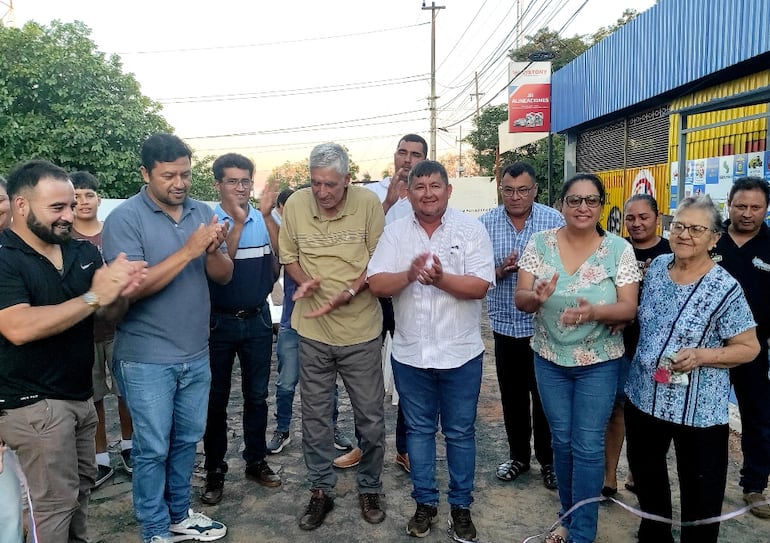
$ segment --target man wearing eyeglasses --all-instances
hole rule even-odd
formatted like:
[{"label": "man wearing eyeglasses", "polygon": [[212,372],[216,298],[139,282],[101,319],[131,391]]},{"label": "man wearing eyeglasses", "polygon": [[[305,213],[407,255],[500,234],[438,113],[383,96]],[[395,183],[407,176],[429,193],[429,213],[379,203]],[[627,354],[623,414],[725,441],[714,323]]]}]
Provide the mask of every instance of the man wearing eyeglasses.
[{"label": "man wearing eyeglasses", "polygon": [[209,281],[211,304],[209,352],[212,378],[208,406],[208,415],[204,440],[206,484],[200,500],[209,505],[220,503],[223,495],[224,479],[228,469],[225,457],[228,448],[227,429],[227,413],[233,365],[236,353],[241,366],[244,412],[243,419],[245,476],[265,487],[278,487],[282,482],[266,462],[267,397],[273,338],[272,323],[267,298],[274,284],[273,247],[277,247],[278,227],[271,216],[275,193],[270,186],[263,191],[258,211],[249,203],[253,182],[254,165],[251,160],[239,154],[229,153],[216,158],[212,166],[216,190],[221,200],[214,210],[220,221],[230,224],[226,241],[228,252],[234,263],[232,280],[226,286]]},{"label": "man wearing eyeglasses", "polygon": [[496,366],[505,426],[510,450],[509,459],[497,466],[496,473],[498,479],[508,482],[514,481],[519,475],[529,470],[531,453],[530,441],[533,431],[535,455],[540,465],[544,485],[551,490],[556,488],[550,432],[542,407],[535,380],[533,353],[529,343],[533,332],[532,315],[518,310],[512,302],[517,282],[518,260],[531,236],[537,232],[562,226],[565,222],[559,212],[547,206],[535,202],[538,190],[534,170],[528,163],[516,162],[504,170],[500,186],[502,205],[482,215],[480,220],[487,230],[493,245],[497,286],[487,292],[488,314],[492,325],[495,345]]},{"label": "man wearing eyeglasses", "polygon": [[742,429],[741,441],[743,456],[740,482],[744,495],[744,501],[753,508],[749,511],[758,518],[770,519],[770,508],[765,493],[770,473],[770,384],[768,372],[768,341],[770,337],[770,290],[766,287],[770,276],[770,228],[765,224],[770,200],[770,185],[763,179],[755,177],[744,177],[736,180],[729,193],[727,202],[729,218],[724,224],[726,231],[718,241],[713,256],[742,286],[757,325],[757,334],[761,349],[759,355],[751,362],[730,369],[731,378],[740,410]]}]

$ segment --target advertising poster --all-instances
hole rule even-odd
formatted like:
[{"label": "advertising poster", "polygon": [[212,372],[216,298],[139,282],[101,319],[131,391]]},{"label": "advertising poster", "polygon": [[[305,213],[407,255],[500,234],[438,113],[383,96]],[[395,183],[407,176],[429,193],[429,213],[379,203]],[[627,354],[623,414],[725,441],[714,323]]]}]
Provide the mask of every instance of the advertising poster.
[{"label": "advertising poster", "polygon": [[550,130],[551,62],[511,62],[509,69],[509,80],[510,80],[508,101],[509,109],[509,133],[526,132],[543,132],[548,133]]},{"label": "advertising poster", "polygon": [[764,152],[756,152],[748,154],[747,173],[748,176],[764,178],[764,169],[765,171],[764,162]]}]

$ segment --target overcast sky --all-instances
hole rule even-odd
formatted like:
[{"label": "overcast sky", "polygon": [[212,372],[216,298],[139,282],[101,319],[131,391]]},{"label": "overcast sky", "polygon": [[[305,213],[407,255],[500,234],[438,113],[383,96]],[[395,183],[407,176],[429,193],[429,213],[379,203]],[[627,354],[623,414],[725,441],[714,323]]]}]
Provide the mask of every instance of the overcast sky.
[{"label": "overcast sky", "polygon": [[[120,2],[73,0],[14,0],[16,25],[31,19],[44,24],[54,19],[84,21],[93,31],[92,37],[102,52],[120,54],[126,70],[134,73],[146,95],[163,103],[163,114],[179,135],[202,154],[238,151],[254,159],[258,170],[268,171],[282,162],[305,159],[314,144],[332,140],[348,146],[353,160],[376,179],[391,160],[399,136],[414,131],[429,140],[430,51],[431,11],[422,9],[421,0],[356,1],[350,0],[291,0],[282,2],[230,0],[195,2],[176,0],[136,0]],[[504,103],[507,78],[506,52],[515,45],[517,37],[535,33],[543,25],[562,31],[562,35],[585,34],[613,23],[627,7],[641,12],[653,5],[655,0],[521,0],[518,5],[515,0],[444,0],[436,20],[436,41],[438,128],[437,155],[458,151],[457,138],[469,132],[476,104],[474,73],[479,72],[480,105]]]}]

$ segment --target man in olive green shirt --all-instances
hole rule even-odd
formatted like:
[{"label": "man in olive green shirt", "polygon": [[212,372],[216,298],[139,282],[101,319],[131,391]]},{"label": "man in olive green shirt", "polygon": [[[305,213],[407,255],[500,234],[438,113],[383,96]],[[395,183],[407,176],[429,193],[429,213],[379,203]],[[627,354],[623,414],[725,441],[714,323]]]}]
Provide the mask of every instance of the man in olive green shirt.
[{"label": "man in olive green shirt", "polygon": [[302,529],[311,530],[320,526],[333,505],[336,476],[333,469],[334,450],[332,417],[334,390],[337,374],[341,374],[351,401],[362,455],[358,470],[357,482],[362,516],[369,523],[381,523],[386,516],[380,505],[381,479],[384,451],[384,389],[381,365],[381,310],[377,298],[370,293],[365,282],[367,266],[384,227],[384,213],[378,197],[372,191],[350,185],[349,158],[341,146],[329,143],[316,146],[309,157],[311,188],[298,191],[285,203],[279,241],[281,263],[285,264],[285,270],[297,284],[292,322],[299,335],[300,381],[302,408],[303,450],[312,492],[311,500],[299,524]]}]

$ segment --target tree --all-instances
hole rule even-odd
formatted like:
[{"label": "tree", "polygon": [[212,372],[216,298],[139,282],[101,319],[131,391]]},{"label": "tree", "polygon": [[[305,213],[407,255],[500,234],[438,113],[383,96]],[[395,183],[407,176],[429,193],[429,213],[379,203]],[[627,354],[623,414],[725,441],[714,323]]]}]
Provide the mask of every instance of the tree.
[{"label": "tree", "polygon": [[212,165],[217,156],[213,155],[207,155],[200,159],[193,155],[192,160],[192,183],[189,193],[190,197],[204,201],[219,201],[219,196],[214,186],[214,181],[212,169]]},{"label": "tree", "polygon": [[617,19],[616,23],[607,27],[602,27],[592,34],[591,38],[592,44],[595,44],[616,31],[629,22],[635,19],[640,14],[634,9],[627,8],[623,12],[621,16]]},{"label": "tree", "polygon": [[499,143],[498,134],[498,126],[508,118],[507,103],[494,106],[490,106],[483,109],[478,117],[473,120],[474,129],[463,139],[474,148],[473,156],[478,166],[478,175],[495,175],[495,162]]},{"label": "tree", "polygon": [[281,165],[274,168],[273,169],[267,179],[268,183],[276,183],[279,191],[288,188],[295,188],[310,181],[309,169],[307,160],[292,162],[287,161]]},{"label": "tree", "polygon": [[548,27],[544,27],[531,36],[526,36],[527,43],[519,48],[510,50],[508,55],[511,60],[524,62],[529,60],[529,55],[536,52],[545,51],[553,53],[555,56],[552,62],[552,70],[556,71],[587,50],[589,45],[584,36],[576,35],[570,38],[562,38],[557,31],[552,31]]},{"label": "tree", "polygon": [[92,172],[100,179],[102,196],[110,198],[122,198],[135,194],[143,183],[138,172],[140,144],[152,133],[173,131],[160,113],[160,105],[141,94],[139,84],[132,74],[123,73],[120,58],[114,54],[107,59],[90,38],[90,30],[81,22],[67,23],[54,21],[46,27],[30,21],[22,29],[0,27],[0,171],[8,171],[18,162],[34,158],[46,158],[70,171],[83,170]]},{"label": "tree", "polygon": [[[460,162],[459,154],[450,152],[440,156],[436,159],[445,167],[450,178],[461,177],[459,170]],[[470,153],[464,153],[462,162],[463,170],[462,177],[477,176],[479,172],[479,168]]]}]

